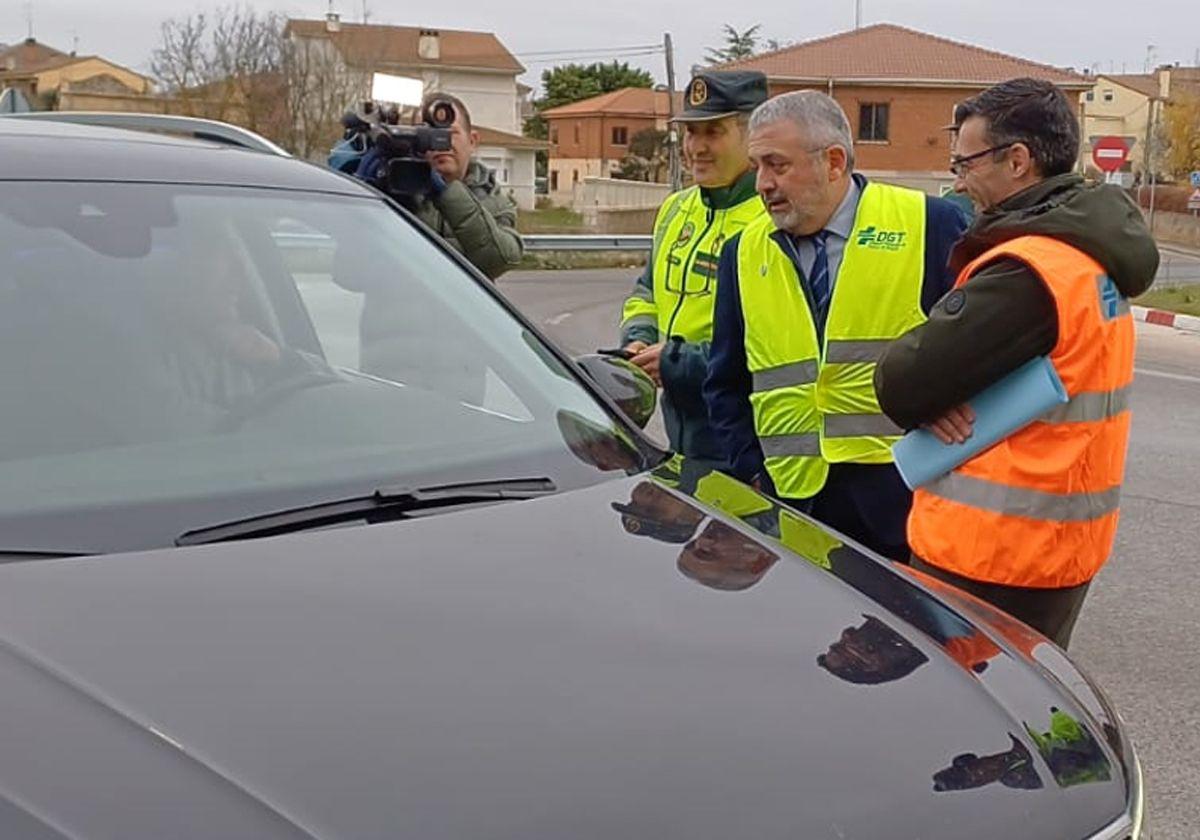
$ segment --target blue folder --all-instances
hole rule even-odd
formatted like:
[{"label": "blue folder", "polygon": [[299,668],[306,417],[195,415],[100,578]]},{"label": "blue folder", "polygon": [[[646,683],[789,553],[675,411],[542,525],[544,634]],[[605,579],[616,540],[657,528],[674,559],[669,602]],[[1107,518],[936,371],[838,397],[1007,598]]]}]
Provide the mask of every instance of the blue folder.
[{"label": "blue folder", "polygon": [[943,444],[931,433],[922,429],[912,430],[892,447],[897,469],[910,489],[915,489],[949,472],[966,461],[1023,428],[1055,407],[1068,401],[1067,392],[1053,366],[1046,357],[1038,357],[1006,376],[968,401],[975,414],[973,435],[964,444]]}]

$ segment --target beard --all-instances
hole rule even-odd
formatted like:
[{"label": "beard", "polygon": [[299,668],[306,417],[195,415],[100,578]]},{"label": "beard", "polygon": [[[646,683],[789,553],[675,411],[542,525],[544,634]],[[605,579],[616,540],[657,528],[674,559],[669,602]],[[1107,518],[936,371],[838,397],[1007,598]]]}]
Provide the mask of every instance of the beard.
[{"label": "beard", "polygon": [[778,210],[767,209],[777,229],[792,232],[802,230],[806,221],[812,216],[789,203],[784,209]]}]

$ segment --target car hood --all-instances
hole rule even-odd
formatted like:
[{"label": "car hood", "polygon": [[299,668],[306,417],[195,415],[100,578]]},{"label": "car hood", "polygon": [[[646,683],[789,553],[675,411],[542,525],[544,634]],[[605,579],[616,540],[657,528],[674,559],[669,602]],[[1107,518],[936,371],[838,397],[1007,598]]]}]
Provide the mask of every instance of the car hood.
[{"label": "car hood", "polygon": [[692,838],[960,837],[968,824],[974,837],[1083,838],[1115,818],[1125,805],[1125,781],[1115,739],[1029,653],[1053,647],[1031,631],[997,632],[944,605],[922,582],[854,549],[842,539],[725,477],[675,461],[655,473],[554,496],[400,522],[185,549],[0,565],[0,709],[6,748],[0,752],[0,825],[23,837],[609,838],[678,836]]}]

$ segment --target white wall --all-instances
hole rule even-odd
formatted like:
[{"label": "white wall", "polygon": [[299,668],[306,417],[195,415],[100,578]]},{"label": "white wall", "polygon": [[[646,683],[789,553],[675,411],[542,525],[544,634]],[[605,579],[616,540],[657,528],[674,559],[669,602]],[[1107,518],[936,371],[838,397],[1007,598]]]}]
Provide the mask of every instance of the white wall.
[{"label": "white wall", "polygon": [[1132,173],[1142,171],[1145,157],[1145,136],[1150,114],[1151,100],[1144,95],[1100,75],[1093,90],[1079,94],[1084,114],[1082,159],[1086,166],[1091,166],[1091,138],[1112,135],[1128,138],[1134,141],[1127,167],[1129,169],[1127,183],[1132,183]]},{"label": "white wall", "polygon": [[536,153],[532,150],[518,150],[513,152],[514,160],[514,181],[513,185],[514,197],[520,209],[527,210],[533,210],[536,202],[535,187]]},{"label": "white wall", "polygon": [[[574,206],[576,185],[581,184],[588,178],[607,178],[619,164],[614,164],[604,168],[600,159],[582,158],[556,158],[552,157],[549,162],[548,173],[550,184],[549,197],[558,206]],[[557,189],[554,188],[554,179],[551,173],[557,173]]]},{"label": "white wall", "polygon": [[454,95],[463,101],[470,112],[473,123],[516,135],[521,134],[520,105],[515,76],[490,73],[473,73],[468,71],[426,70],[421,73],[427,90],[439,90]]},{"label": "white wall", "polygon": [[520,209],[532,210],[535,205],[535,153],[531,150],[511,150],[499,147],[481,146],[476,153],[477,159],[494,172],[498,183],[505,192],[510,192]]}]

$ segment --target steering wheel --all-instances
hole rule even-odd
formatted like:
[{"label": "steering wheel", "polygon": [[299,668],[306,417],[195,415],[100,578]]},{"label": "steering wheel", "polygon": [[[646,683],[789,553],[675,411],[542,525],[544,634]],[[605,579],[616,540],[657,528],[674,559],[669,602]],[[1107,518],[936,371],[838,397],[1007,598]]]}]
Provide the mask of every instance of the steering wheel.
[{"label": "steering wheel", "polygon": [[309,389],[348,381],[329,366],[324,360],[299,351],[291,350],[273,380],[251,394],[238,399],[230,406],[225,415],[215,425],[213,431],[219,434],[231,433],[241,428],[247,420],[265,412],[278,405],[294,394]]}]

